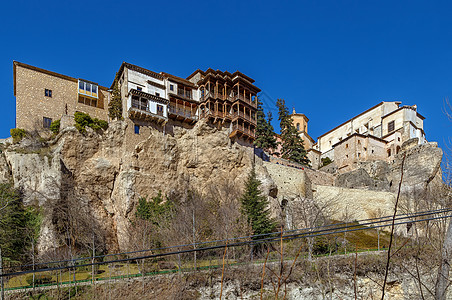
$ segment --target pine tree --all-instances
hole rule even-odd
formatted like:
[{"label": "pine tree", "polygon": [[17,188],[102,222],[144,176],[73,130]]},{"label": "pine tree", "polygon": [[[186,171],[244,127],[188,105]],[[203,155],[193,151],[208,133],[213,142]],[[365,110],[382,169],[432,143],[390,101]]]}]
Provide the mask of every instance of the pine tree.
[{"label": "pine tree", "polygon": [[260,148],[266,151],[271,151],[277,147],[277,143],[276,140],[273,126],[271,124],[272,116],[270,111],[268,114],[268,120],[266,119],[264,109],[263,111],[262,103],[259,98],[255,98],[257,99],[257,118],[256,135],[255,139],[254,144],[257,148]]},{"label": "pine tree", "polygon": [[112,95],[111,99],[108,105],[108,110],[110,119],[115,120],[121,120],[123,119],[122,112],[122,101],[119,88],[118,75],[117,73],[113,84]]},{"label": "pine tree", "polygon": [[285,104],[285,99],[277,99],[277,105],[279,112],[279,117],[281,132],[281,141],[282,146],[281,151],[281,157],[304,165],[309,166],[310,162],[307,157],[307,153],[303,145],[303,141],[299,135],[297,130],[295,126],[293,125],[293,121]]},{"label": "pine tree", "polygon": [[[254,166],[253,166],[246,183],[245,191],[241,199],[242,211],[251,227],[254,235],[265,234],[273,232],[276,226],[275,220],[270,217],[270,212],[268,208],[269,203],[267,198],[261,194],[260,188],[261,182],[257,178]],[[260,239],[258,237],[254,239]]]}]

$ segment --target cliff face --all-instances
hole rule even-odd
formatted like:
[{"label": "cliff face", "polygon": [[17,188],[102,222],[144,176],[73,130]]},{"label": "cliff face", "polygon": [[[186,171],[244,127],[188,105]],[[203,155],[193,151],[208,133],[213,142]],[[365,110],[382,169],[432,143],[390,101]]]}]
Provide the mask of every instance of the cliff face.
[{"label": "cliff face", "polygon": [[[89,210],[93,213],[94,222],[107,233],[107,248],[112,251],[124,249],[128,242],[129,216],[140,197],[153,197],[160,191],[165,195],[170,195],[190,186],[201,192],[211,185],[215,185],[226,180],[232,180],[238,187],[242,187],[249,173],[252,163],[252,148],[230,143],[225,130],[216,129],[201,121],[192,129],[176,127],[172,135],[164,134],[157,130],[151,130],[149,135],[135,144],[131,144],[126,137],[126,122],[113,122],[105,133],[99,134],[88,129],[85,135],[80,134],[75,128],[66,128],[52,141],[45,147],[33,147],[26,141],[6,148],[0,161],[0,179],[13,181],[15,186],[23,191],[25,204],[37,204],[44,209],[44,218],[38,247],[41,252],[59,246],[52,220],[56,210],[63,199],[73,198],[80,211]],[[263,188],[267,194],[275,189],[274,184],[259,159],[256,163],[256,170],[260,179],[264,182]]]},{"label": "cliff face", "polygon": [[86,134],[82,135],[73,127],[68,127],[52,140],[46,143],[35,140],[25,140],[16,145],[4,146],[0,161],[0,181],[13,181],[15,186],[22,191],[25,204],[40,205],[44,216],[38,248],[41,253],[59,246],[61,239],[56,232],[55,217],[70,203],[77,212],[91,216],[87,226],[97,226],[105,232],[107,249],[111,251],[126,250],[131,215],[139,198],[155,196],[160,190],[165,195],[174,195],[190,187],[201,193],[224,182],[233,182],[237,188],[242,189],[254,160],[258,177],[262,182],[263,193],[269,197],[273,216],[286,223],[288,228],[310,226],[320,213],[335,219],[351,216],[351,210],[360,211],[351,218],[358,219],[390,214],[400,178],[401,160],[405,152],[406,156],[402,188],[407,192],[422,189],[429,185],[442,183],[440,166],[442,151],[434,144],[408,147],[390,163],[378,161],[362,163],[359,169],[339,176],[309,169],[303,170],[262,161],[253,155],[253,149],[230,141],[226,130],[218,129],[200,120],[192,129],[175,126],[169,135],[162,130],[151,129],[144,134],[132,137],[126,135],[127,123],[119,121],[111,123],[108,130],[100,134],[88,129]]}]

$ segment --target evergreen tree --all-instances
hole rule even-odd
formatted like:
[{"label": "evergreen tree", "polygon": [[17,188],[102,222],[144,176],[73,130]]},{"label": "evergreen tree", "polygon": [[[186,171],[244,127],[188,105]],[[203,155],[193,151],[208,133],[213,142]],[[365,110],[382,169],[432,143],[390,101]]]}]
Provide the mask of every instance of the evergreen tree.
[{"label": "evergreen tree", "polygon": [[33,240],[36,240],[39,234],[40,222],[40,215],[32,208],[25,208],[23,205],[20,193],[9,183],[0,183],[0,247],[2,250],[2,256],[11,260],[13,260],[25,262],[27,250],[29,249]]},{"label": "evergreen tree", "polygon": [[170,220],[173,209],[173,203],[168,199],[164,202],[161,191],[159,191],[157,196],[151,198],[151,201],[147,201],[145,197],[140,198],[136,213],[136,216],[141,219],[151,221],[153,225],[159,227],[163,224],[168,222]]},{"label": "evergreen tree", "polygon": [[268,121],[265,117],[265,113],[262,106],[262,103],[259,98],[256,97],[257,103],[257,122],[255,139],[254,144],[257,148],[260,148],[267,151],[271,151],[277,147],[277,143],[276,140],[273,126],[271,124],[272,116],[270,111],[268,114]]},{"label": "evergreen tree", "polygon": [[[261,194],[260,188],[261,182],[257,178],[254,166],[253,167],[246,183],[245,191],[241,199],[242,211],[247,218],[248,223],[250,224],[254,235],[265,234],[273,232],[276,226],[275,220],[270,217],[270,212],[268,208],[269,203],[267,198]],[[259,237],[255,238],[259,240]]]},{"label": "evergreen tree", "polygon": [[123,119],[122,112],[122,101],[119,88],[118,75],[117,73],[113,84],[112,95],[111,99],[108,105],[108,110],[110,119],[115,120],[121,120]]},{"label": "evergreen tree", "polygon": [[303,141],[299,135],[297,130],[295,126],[293,125],[293,121],[285,104],[285,99],[277,99],[277,105],[279,112],[279,116],[278,120],[280,121],[281,135],[280,135],[282,142],[281,157],[305,165],[309,166],[310,162],[307,157],[307,153],[303,145]]}]

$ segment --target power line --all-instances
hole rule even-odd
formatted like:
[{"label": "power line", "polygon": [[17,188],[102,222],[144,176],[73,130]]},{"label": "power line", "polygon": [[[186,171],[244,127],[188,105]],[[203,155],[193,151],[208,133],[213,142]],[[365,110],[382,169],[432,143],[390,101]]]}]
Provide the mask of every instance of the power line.
[{"label": "power line", "polygon": [[[95,259],[116,256],[120,256],[139,253],[162,251],[177,248],[190,247],[222,242],[230,242],[238,240],[249,239],[258,240],[257,237],[262,237],[273,236],[277,234],[279,239],[280,232],[274,232],[272,233],[260,234],[233,238],[186,244],[155,248],[110,254],[80,258],[39,263],[15,266],[15,268],[21,268],[51,264],[66,263],[73,263],[79,261],[84,261],[88,259]],[[388,222],[392,220],[393,216],[386,216],[378,218],[371,218],[354,221],[359,224],[350,224],[351,222],[344,222],[312,227],[302,228],[283,231],[284,234],[301,231],[308,231],[314,233],[326,231],[326,230],[309,231],[315,229],[326,228],[341,229],[359,226],[364,226],[371,225],[375,223]],[[396,220],[400,220],[410,218],[435,214],[451,212],[452,208],[447,208],[441,209],[417,212],[413,214],[400,214],[396,216]],[[338,227],[338,226],[346,225],[342,227]],[[304,232],[299,234],[305,234]],[[385,225],[384,227],[390,225]]]},{"label": "power line", "polygon": [[[72,266],[63,266],[33,270],[20,271],[2,274],[1,277],[43,272],[91,266],[96,265],[100,265],[123,262],[134,260],[139,260],[153,258],[170,256],[178,254],[183,254],[187,253],[218,249],[226,247],[226,245],[217,245],[208,247],[176,251],[130,258],[112,260],[108,261],[83,264]],[[283,241],[287,241],[296,239],[320,236],[363,230],[367,230],[389,226],[389,224],[382,225],[378,225],[367,227],[353,228],[361,225],[354,225],[347,227],[341,227],[339,231],[335,228],[331,229],[336,231],[324,230],[317,231],[316,233],[311,232],[307,232],[303,234],[298,234],[286,235],[282,237]],[[254,245],[268,242],[281,241],[280,233],[273,233],[273,237],[256,240],[239,242],[227,245],[227,247],[235,247],[247,245]],[[452,215],[448,215],[444,216],[440,216],[394,223],[394,225],[400,225],[442,219],[452,217]],[[375,222],[375,224],[388,222],[386,220],[382,222]],[[353,229],[342,229],[345,228],[351,228]],[[188,244],[188,246],[192,246],[192,244]],[[85,258],[89,260],[93,258]]]}]

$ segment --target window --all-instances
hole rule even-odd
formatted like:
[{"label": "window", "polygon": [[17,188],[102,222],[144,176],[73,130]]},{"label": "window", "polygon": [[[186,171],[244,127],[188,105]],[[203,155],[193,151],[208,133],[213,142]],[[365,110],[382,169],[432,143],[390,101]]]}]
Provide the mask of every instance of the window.
[{"label": "window", "polygon": [[360,157],[360,154],[362,153],[358,153],[358,157]]},{"label": "window", "polygon": [[348,148],[348,144],[346,144],[345,146],[346,150]]},{"label": "window", "polygon": [[393,130],[394,132],[395,127],[395,123],[394,121],[390,121],[388,124],[388,133],[392,132]]},{"label": "window", "polygon": [[93,98],[85,97],[79,95],[79,97],[78,102],[83,104],[95,107],[97,107],[98,101],[98,100]]},{"label": "window", "polygon": [[50,128],[51,122],[52,124],[52,120],[51,118],[43,117],[43,127],[46,128]]},{"label": "window", "polygon": [[400,142],[400,137],[398,137],[398,142]]},{"label": "window", "polygon": [[172,84],[170,84],[170,91],[174,91],[174,85]]},{"label": "window", "polygon": [[139,125],[135,125],[134,128],[134,130],[135,134],[139,134],[140,132],[140,126]]},{"label": "window", "polygon": [[363,147],[364,151],[367,151],[367,148],[365,147]]},{"label": "window", "polygon": [[390,157],[391,155],[391,149],[388,149],[387,152],[387,156]]},{"label": "window", "polygon": [[157,91],[155,94],[158,98],[160,95]]},{"label": "window", "polygon": [[48,97],[52,97],[52,90],[48,89],[45,89],[45,96]]},{"label": "window", "polygon": [[79,94],[80,94],[95,98],[97,99],[98,97],[98,88],[97,84],[81,80],[79,80]]},{"label": "window", "polygon": [[359,139],[357,142],[359,144],[361,144]]},{"label": "window", "polygon": [[296,126],[298,132],[300,129],[300,123],[297,123]]},{"label": "window", "polygon": [[163,116],[163,105],[158,105],[157,103],[157,114],[161,116]]},{"label": "window", "polygon": [[138,92],[139,91],[142,91],[142,87],[137,87]]}]

